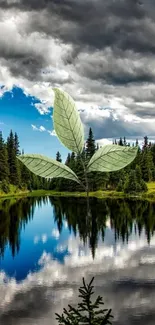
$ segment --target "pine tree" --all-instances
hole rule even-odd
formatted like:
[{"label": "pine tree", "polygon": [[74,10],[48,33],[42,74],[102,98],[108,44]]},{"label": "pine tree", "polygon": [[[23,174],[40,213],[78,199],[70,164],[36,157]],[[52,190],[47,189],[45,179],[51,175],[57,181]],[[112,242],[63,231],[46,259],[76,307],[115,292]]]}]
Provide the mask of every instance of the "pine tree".
[{"label": "pine tree", "polygon": [[145,181],[147,182],[152,180],[152,174],[154,169],[153,158],[151,153],[151,149],[146,146],[143,148],[142,155],[141,164],[142,176],[144,180]]},{"label": "pine tree", "polygon": [[69,166],[71,157],[70,154],[71,153],[68,153],[65,163],[65,165]]},{"label": "pine tree", "polygon": [[62,162],[61,155],[59,151],[56,153],[56,161],[61,162]]},{"label": "pine tree", "polygon": [[120,138],[120,139],[118,143],[118,145],[123,146],[123,141],[121,137]]},{"label": "pine tree", "polygon": [[142,151],[140,147],[138,146],[137,154],[135,159],[134,160],[129,166],[130,169],[135,169],[136,168],[136,164],[137,165],[141,166],[142,156]]},{"label": "pine tree", "polygon": [[[85,183],[85,178],[83,170],[83,166],[81,160],[81,155],[84,162],[85,164],[85,150],[83,150],[82,154],[77,154],[75,164],[75,171],[78,177],[82,183]],[[83,190],[83,186],[82,188],[80,184],[76,184],[76,187],[77,191]]]},{"label": "pine tree", "polygon": [[119,192],[123,191],[124,187],[124,185],[122,179],[121,179],[118,184],[116,188],[116,191],[120,191]]},{"label": "pine tree", "polygon": [[[52,182],[53,189],[58,190],[56,191],[61,191],[63,187],[64,181],[64,179],[62,178],[54,178],[53,180],[52,178],[51,184]],[[60,163],[62,162],[61,155],[59,151],[57,151],[56,156],[56,161],[60,162]]]},{"label": "pine tree", "polygon": [[154,167],[155,165],[155,144],[152,144],[151,149],[152,156]]},{"label": "pine tree", "polygon": [[124,135],[123,144],[125,147],[127,145],[126,138]]},{"label": "pine tree", "polygon": [[143,147],[142,148],[143,150],[148,147],[148,137],[146,136],[145,135],[144,140]]},{"label": "pine tree", "polygon": [[94,137],[92,129],[90,127],[89,132],[89,133],[86,143],[86,147],[85,149],[86,153],[86,157],[88,161],[89,161],[91,157],[92,157],[96,150],[95,140]]},{"label": "pine tree", "polygon": [[140,145],[139,144],[138,139],[136,139],[136,146]]},{"label": "pine tree", "polygon": [[[17,172],[18,181],[17,185],[21,188],[22,188],[21,179],[21,172],[22,166],[23,164],[16,158]],[[14,144],[16,157],[19,156],[21,154],[20,151],[20,146],[18,136],[16,132],[15,131],[14,140]]]},{"label": "pine tree", "polygon": [[142,173],[141,169],[139,165],[136,165],[136,170],[135,168],[137,182],[140,184],[142,180]]},{"label": "pine tree", "polygon": [[137,192],[137,183],[136,174],[135,170],[131,170],[128,177],[127,177],[124,187],[124,192],[127,193],[132,193]]},{"label": "pine tree", "polygon": [[70,161],[68,166],[75,172],[76,168],[76,157],[74,152],[72,152],[70,157]]},{"label": "pine tree", "polygon": [[6,180],[7,181],[8,181],[9,173],[8,159],[7,154],[7,150],[2,134],[1,130],[0,133],[0,181]]},{"label": "pine tree", "polygon": [[[85,161],[85,165],[87,165],[89,161],[96,151],[97,150],[94,137],[92,129],[90,127],[88,137],[86,141],[85,150],[85,157],[86,157]],[[95,182],[95,173],[92,172],[87,175],[89,186],[90,191],[94,191],[96,187]]]},{"label": "pine tree", "polygon": [[7,138],[7,142],[8,160],[9,167],[10,179],[10,183],[15,185],[19,185],[20,181],[20,174],[19,165],[17,161],[16,154],[15,140],[14,137],[12,130],[11,129],[9,137]]},{"label": "pine tree", "polygon": [[15,148],[15,152],[16,156],[20,155],[20,151],[19,146],[20,148],[18,136],[16,132],[15,131],[14,142]]},{"label": "pine tree", "polygon": [[75,308],[68,304],[69,310],[68,312],[65,307],[63,310],[64,311],[62,315],[60,315],[56,313],[57,319],[59,324],[70,325],[76,325],[80,324],[91,325],[101,325],[112,324],[110,320],[113,317],[111,313],[111,309],[99,309],[100,305],[104,305],[102,297],[100,296],[97,297],[94,303],[91,300],[91,296],[92,296],[94,292],[93,291],[94,286],[92,286],[93,278],[92,279],[88,285],[87,286],[83,277],[83,286],[79,288],[79,297],[82,299],[81,303],[78,303],[78,307],[76,308]]},{"label": "pine tree", "polygon": [[27,167],[23,164],[21,166],[21,186],[24,187],[28,187],[26,188],[31,189],[31,173]]}]

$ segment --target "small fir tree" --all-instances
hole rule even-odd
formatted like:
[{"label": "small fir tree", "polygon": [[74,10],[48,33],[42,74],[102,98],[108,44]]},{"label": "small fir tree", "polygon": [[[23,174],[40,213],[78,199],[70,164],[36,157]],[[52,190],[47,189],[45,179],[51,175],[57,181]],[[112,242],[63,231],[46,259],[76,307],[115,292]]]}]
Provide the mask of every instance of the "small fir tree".
[{"label": "small fir tree", "polygon": [[124,187],[124,192],[127,193],[132,193],[137,192],[137,183],[136,174],[135,170],[131,170],[128,177],[127,177]]},{"label": "small fir tree", "polygon": [[65,307],[63,310],[62,316],[56,313],[57,319],[59,324],[70,325],[83,325],[81,324],[90,325],[101,325],[112,324],[110,320],[110,319],[114,317],[111,315],[111,309],[99,309],[100,305],[104,305],[103,301],[101,296],[98,296],[94,303],[91,300],[91,296],[92,296],[94,292],[93,291],[94,286],[92,286],[92,283],[94,279],[94,276],[88,285],[87,286],[83,277],[83,286],[79,288],[79,297],[83,300],[79,303],[77,308],[75,308],[70,305],[68,305],[69,309],[68,312]]},{"label": "small fir tree", "polygon": [[123,141],[121,136],[118,143],[120,146],[123,146]]},{"label": "small fir tree", "polygon": [[59,151],[56,153],[56,161],[61,162],[62,162],[61,155]]},{"label": "small fir tree", "polygon": [[93,133],[92,128],[89,129],[89,133],[86,143],[86,157],[89,161],[90,159],[94,154],[96,150],[95,140],[94,137]]}]

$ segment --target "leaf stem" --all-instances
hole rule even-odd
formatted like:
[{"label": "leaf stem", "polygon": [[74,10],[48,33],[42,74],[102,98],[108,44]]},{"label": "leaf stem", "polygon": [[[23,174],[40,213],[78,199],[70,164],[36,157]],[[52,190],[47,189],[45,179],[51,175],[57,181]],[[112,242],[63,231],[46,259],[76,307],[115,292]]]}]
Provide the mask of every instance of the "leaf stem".
[{"label": "leaf stem", "polygon": [[84,172],[85,182],[86,184],[85,189],[87,196],[87,215],[91,214],[90,213],[89,197],[89,184],[87,174],[86,167],[84,162],[81,156],[81,155],[80,153],[80,157]]}]

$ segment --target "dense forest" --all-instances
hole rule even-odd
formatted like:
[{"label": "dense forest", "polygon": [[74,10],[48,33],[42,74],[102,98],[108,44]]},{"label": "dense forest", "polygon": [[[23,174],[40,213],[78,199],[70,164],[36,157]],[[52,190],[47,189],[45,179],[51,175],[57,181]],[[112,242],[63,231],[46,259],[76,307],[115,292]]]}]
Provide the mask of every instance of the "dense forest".
[{"label": "dense forest", "polygon": [[[0,187],[1,191],[8,193],[10,189],[10,184],[14,185],[18,188],[24,190],[28,189],[29,190],[44,189],[62,191],[83,191],[83,188],[78,184],[73,181],[59,178],[57,179],[45,179],[35,175],[28,170],[17,158],[18,155],[24,154],[24,149],[21,152],[18,135],[11,130],[9,135],[6,141],[4,140],[2,132],[0,132]],[[155,144],[148,141],[148,137],[146,135],[141,149],[137,139],[133,145],[134,146],[138,146],[138,151],[136,159],[129,165],[120,171],[107,173],[93,172],[89,174],[89,181],[90,191],[102,190],[109,189],[127,192],[138,192],[147,190],[146,182],[155,180]],[[88,136],[82,153],[82,157],[86,165],[92,156],[99,148],[95,141],[92,129],[90,127]],[[65,163],[68,166],[77,174],[80,179],[84,182],[83,168],[81,163],[80,156],[73,152],[68,154]],[[130,146],[130,143],[126,143],[126,138],[119,138],[119,141],[114,140],[113,144],[124,146]],[[62,161],[60,152],[57,152],[56,156],[56,160],[60,162]]]}]

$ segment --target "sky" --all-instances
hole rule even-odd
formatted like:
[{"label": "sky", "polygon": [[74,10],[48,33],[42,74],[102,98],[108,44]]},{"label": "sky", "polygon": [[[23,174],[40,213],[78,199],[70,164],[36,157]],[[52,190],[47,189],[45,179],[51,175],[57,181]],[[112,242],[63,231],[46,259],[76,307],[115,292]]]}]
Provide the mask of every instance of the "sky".
[{"label": "sky", "polygon": [[93,130],[95,138],[100,144],[108,143],[111,139],[126,136],[127,140],[138,138],[142,139],[146,135],[152,140],[155,135],[155,106],[154,102],[155,92],[155,2],[151,0],[57,0],[0,0],[0,128],[6,138],[11,129],[19,135],[21,150],[23,147],[26,153],[38,153],[54,157],[58,149],[64,158],[68,152],[59,141],[54,132],[52,120],[54,98],[53,87],[57,87],[69,93],[75,101],[83,123],[86,139],[90,125]]}]

